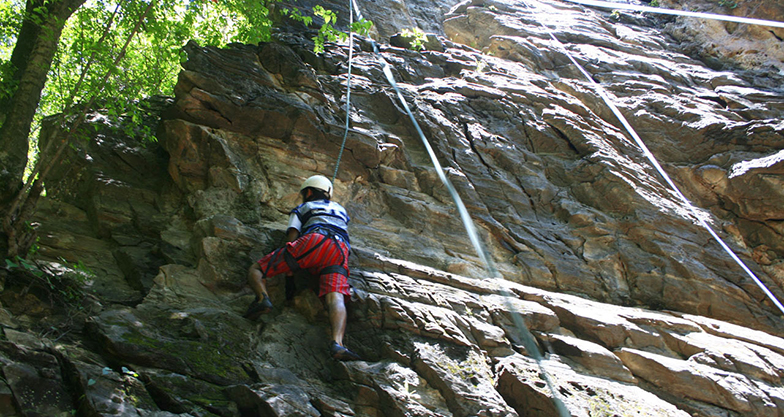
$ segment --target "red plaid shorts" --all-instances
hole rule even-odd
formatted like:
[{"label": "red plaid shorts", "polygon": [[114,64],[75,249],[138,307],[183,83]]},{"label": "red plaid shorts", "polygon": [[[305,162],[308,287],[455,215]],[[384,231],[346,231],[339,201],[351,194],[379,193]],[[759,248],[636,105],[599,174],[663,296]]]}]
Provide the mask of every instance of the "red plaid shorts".
[{"label": "red plaid shorts", "polygon": [[[349,253],[347,245],[343,242],[318,233],[309,233],[288,244],[283,247],[269,254],[257,261],[265,277],[291,272],[291,268],[285,259],[285,251],[295,258],[297,264],[301,269],[305,269],[313,275],[319,275],[320,271],[328,266],[341,265],[348,271],[348,257]],[[340,273],[330,273],[319,276],[319,298],[329,293],[336,292],[350,296],[348,277]]]}]

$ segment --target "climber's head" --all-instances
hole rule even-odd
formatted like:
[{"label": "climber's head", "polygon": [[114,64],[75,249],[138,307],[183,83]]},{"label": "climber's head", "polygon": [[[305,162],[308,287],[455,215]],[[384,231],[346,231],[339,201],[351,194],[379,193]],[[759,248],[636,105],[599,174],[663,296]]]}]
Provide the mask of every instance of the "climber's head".
[{"label": "climber's head", "polygon": [[322,175],[314,175],[305,180],[300,187],[300,191],[305,201],[319,200],[322,199],[331,200],[333,187],[331,181]]}]

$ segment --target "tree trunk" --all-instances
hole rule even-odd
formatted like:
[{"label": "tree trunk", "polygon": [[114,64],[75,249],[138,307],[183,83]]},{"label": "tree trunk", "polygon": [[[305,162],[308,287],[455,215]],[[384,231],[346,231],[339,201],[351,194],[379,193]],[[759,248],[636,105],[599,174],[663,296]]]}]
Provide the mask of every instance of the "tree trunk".
[{"label": "tree trunk", "polygon": [[[25,167],[27,163],[28,141],[32,123],[59,41],[61,33],[66,21],[85,0],[57,0],[45,2],[41,0],[28,0],[26,6],[27,13],[15,45],[11,60],[16,69],[11,78],[2,82],[19,84],[11,98],[0,103],[0,176],[0,216],[5,217],[9,208],[9,203],[21,189]],[[6,255],[7,251],[5,233],[0,230],[0,256]]]}]

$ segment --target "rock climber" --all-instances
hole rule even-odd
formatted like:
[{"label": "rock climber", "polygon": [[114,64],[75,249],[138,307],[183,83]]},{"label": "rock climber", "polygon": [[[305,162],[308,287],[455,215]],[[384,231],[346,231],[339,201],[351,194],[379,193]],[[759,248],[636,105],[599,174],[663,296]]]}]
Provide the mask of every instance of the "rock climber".
[{"label": "rock climber", "polygon": [[291,211],[287,232],[287,242],[285,246],[272,252],[251,265],[248,274],[248,281],[257,298],[251,303],[243,317],[255,320],[261,315],[272,310],[273,306],[266,289],[266,277],[285,273],[289,275],[294,272],[303,269],[319,277],[319,297],[326,302],[332,334],[332,341],[329,348],[331,357],[338,360],[360,360],[359,356],[343,345],[347,319],[345,303],[350,296],[350,288],[348,281],[349,238],[347,228],[350,219],[344,207],[331,200],[333,188],[331,181],[322,175],[314,175],[305,180],[300,187],[300,194],[304,202]]}]

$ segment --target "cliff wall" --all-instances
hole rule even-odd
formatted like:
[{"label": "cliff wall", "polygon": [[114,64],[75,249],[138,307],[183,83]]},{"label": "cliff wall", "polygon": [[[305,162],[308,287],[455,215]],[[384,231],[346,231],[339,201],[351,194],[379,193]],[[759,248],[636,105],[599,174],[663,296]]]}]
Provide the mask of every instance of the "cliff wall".
[{"label": "cliff wall", "polygon": [[[76,148],[51,180],[39,212],[40,256],[53,268],[90,273],[89,292],[77,311],[51,307],[45,289],[26,288],[9,275],[2,293],[0,411],[1,415],[92,415],[291,416],[471,416],[558,415],[555,396],[573,416],[784,416],[784,321],[781,313],[696,220],[704,217],[779,299],[784,299],[783,76],[774,64],[754,65],[749,54],[728,54],[680,36],[697,29],[680,19],[588,9],[568,2],[475,2],[456,5],[403,2],[362,4],[407,102],[468,209],[501,277],[489,277],[466,236],[458,214],[367,39],[357,38],[352,62],[351,125],[336,182],[335,198],[350,212],[352,297],[346,343],[364,360],[344,363],[329,359],[327,317],[307,275],[297,275],[298,294],[287,303],[282,278],[269,279],[275,309],[256,324],[240,317],[253,297],[244,282],[250,262],[280,245],[301,180],[317,172],[332,177],[344,132],[348,44],[329,44],[324,54],[313,54],[310,34],[285,21],[274,42],[221,49],[190,43],[174,98],[150,100],[148,125],[158,126],[157,144],[121,132],[124,121],[92,114],[93,140]],[[666,186],[639,148],[564,52],[568,50],[606,90],[698,212],[690,211]],[[400,30],[415,25],[433,33],[426,51],[417,52],[386,43]],[[778,29],[744,35],[748,44],[768,44],[784,36]],[[534,336],[542,361],[526,345],[521,320]]]}]

